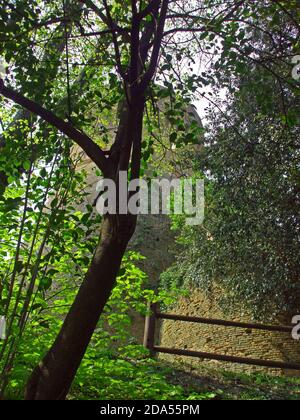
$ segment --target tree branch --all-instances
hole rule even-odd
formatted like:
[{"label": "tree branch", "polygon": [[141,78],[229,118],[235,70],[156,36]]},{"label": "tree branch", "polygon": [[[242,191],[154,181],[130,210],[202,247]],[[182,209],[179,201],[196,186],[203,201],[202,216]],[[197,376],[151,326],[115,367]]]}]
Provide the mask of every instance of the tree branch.
[{"label": "tree branch", "polygon": [[[176,33],[182,32],[191,33],[204,32],[213,28],[213,24],[217,19],[217,16],[221,14],[223,12],[221,12],[216,16],[212,18],[214,19],[209,20],[208,19],[206,23],[204,23],[202,27],[184,27],[174,28],[167,31],[163,34],[163,37]],[[227,21],[232,18],[236,11],[238,11],[245,2],[245,0],[240,0],[229,12],[218,21],[217,21],[219,25]],[[197,17],[186,16],[185,17],[183,13],[180,17],[184,19],[189,18],[194,19]],[[198,19],[196,20],[199,20],[199,16]],[[173,16],[176,17],[176,15]]]},{"label": "tree branch", "polygon": [[86,4],[86,6],[93,10],[101,19],[107,26],[109,26],[107,17],[105,15],[100,9],[98,6],[93,3],[93,1],[89,0],[82,0],[82,3]]},{"label": "tree branch", "polygon": [[169,3],[169,0],[163,0],[159,19],[158,26],[155,37],[154,42],[151,58],[148,70],[146,72],[141,82],[140,87],[143,91],[145,89],[153,77],[158,63],[161,44],[164,34],[164,30]]},{"label": "tree branch", "polygon": [[132,12],[133,16],[136,16],[137,14],[137,4],[136,0],[131,0]]},{"label": "tree branch", "polygon": [[138,18],[141,20],[148,16],[148,15],[152,14],[156,7],[158,7],[160,3],[160,0],[153,0],[149,2],[148,6],[147,6],[138,14]]},{"label": "tree branch", "polygon": [[21,94],[6,86],[5,85],[3,79],[0,78],[0,94],[7,98],[43,119],[44,121],[57,128],[61,132],[71,139],[82,148],[87,155],[98,167],[104,174],[108,174],[109,167],[107,159],[101,148],[95,143],[94,143],[90,137],[76,129],[71,123],[65,121],[58,117],[52,112],[47,110],[40,105],[25,97]]},{"label": "tree branch", "polygon": [[138,67],[139,67],[140,43],[139,35],[140,33],[140,28],[139,19],[138,19],[136,14],[133,14],[132,22],[131,35],[131,57],[129,69],[129,75],[130,87],[133,88],[136,83],[138,79],[139,72]]},{"label": "tree branch", "polygon": [[107,23],[108,27],[112,30],[112,36],[115,52],[117,68],[120,75],[123,79],[125,82],[127,78],[125,73],[123,70],[122,65],[121,54],[115,29],[117,27],[116,26],[113,20],[107,3],[106,0],[102,0],[106,11],[107,17]]},{"label": "tree branch", "polygon": [[111,23],[113,23],[112,27],[108,17],[103,13],[101,9],[90,0],[82,0],[83,3],[97,14],[105,25],[109,27],[111,32],[114,31],[115,33],[119,33],[123,35],[127,35],[128,37],[128,32],[123,28],[118,25],[114,22]]}]

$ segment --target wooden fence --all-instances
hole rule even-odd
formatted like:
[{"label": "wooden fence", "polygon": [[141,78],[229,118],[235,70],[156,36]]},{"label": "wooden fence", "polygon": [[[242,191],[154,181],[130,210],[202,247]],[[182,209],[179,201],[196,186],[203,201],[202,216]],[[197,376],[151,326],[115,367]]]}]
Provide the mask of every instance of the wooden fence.
[{"label": "wooden fence", "polygon": [[168,320],[219,326],[228,327],[232,327],[250,330],[259,330],[264,331],[285,333],[291,335],[293,327],[291,326],[281,326],[257,324],[246,323],[196,317],[192,317],[172,314],[159,313],[157,304],[153,304],[149,306],[149,315],[146,317],[145,324],[144,345],[152,354],[161,353],[191,357],[219,361],[264,367],[283,369],[300,371],[300,364],[298,363],[264,360],[256,359],[233,356],[223,355],[182,349],[168,348],[157,346],[155,345],[156,327],[156,320]]}]

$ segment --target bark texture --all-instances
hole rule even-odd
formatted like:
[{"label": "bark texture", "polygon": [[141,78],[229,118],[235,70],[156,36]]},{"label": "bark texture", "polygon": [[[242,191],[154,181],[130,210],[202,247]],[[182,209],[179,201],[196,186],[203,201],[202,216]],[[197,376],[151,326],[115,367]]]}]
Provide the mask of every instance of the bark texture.
[{"label": "bark texture", "polygon": [[100,242],[95,252],[92,263],[74,302],[66,318],[62,328],[54,344],[42,361],[34,370],[26,388],[25,400],[65,400],[72,382],[86,350],[101,314],[114,286],[124,253],[135,228],[135,219],[131,216],[109,217],[103,223]]}]

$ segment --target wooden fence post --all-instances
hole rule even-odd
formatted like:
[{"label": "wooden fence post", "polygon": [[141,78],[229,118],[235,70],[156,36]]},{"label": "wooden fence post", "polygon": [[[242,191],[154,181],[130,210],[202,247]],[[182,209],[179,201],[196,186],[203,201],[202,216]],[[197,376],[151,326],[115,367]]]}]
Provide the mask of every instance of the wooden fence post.
[{"label": "wooden fence post", "polygon": [[148,308],[149,314],[146,316],[145,321],[144,342],[144,347],[150,350],[152,356],[156,353],[154,352],[155,338],[156,315],[158,308],[158,303],[148,304]]}]

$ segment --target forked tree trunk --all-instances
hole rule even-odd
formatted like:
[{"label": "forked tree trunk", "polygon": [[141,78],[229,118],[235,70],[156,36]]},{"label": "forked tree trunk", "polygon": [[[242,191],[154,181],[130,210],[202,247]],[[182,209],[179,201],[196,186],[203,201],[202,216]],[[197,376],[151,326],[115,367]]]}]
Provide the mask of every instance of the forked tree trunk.
[{"label": "forked tree trunk", "polygon": [[90,341],[104,307],[112,291],[126,248],[135,228],[136,220],[133,216],[109,216],[104,220],[101,235],[101,240],[95,252],[91,266],[72,306],[66,318],[62,328],[54,344],[42,361],[35,369],[27,384],[25,400],[62,400],[66,398],[72,382]]},{"label": "forked tree trunk", "polygon": [[[27,384],[25,398],[27,400],[61,400],[65,399],[105,306],[114,287],[120,266],[128,244],[135,230],[137,217],[129,214],[127,215],[110,215],[105,217],[102,226],[99,244],[95,252],[91,265],[80,289],[59,333],[53,345],[42,361],[34,370]],[[131,161],[131,170],[138,177],[140,162],[140,148],[143,126],[143,117],[145,100],[143,96],[140,101],[129,107],[125,104],[124,111],[120,118],[119,128],[116,141],[116,152],[113,158],[111,178],[118,182],[118,170],[128,170]],[[130,158],[132,149],[132,160]]]}]

